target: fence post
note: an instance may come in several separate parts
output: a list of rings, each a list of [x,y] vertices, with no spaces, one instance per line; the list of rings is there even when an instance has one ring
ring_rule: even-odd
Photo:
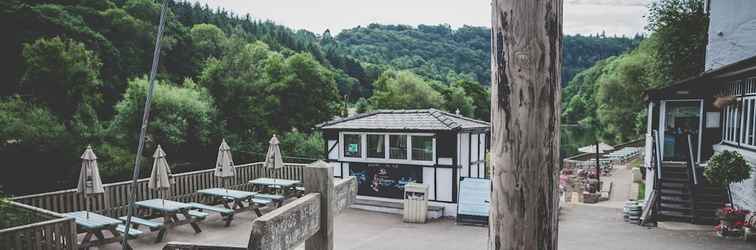
[[[305,250],[333,250],[333,228],[335,207],[333,207],[334,191],[334,185],[333,170],[330,165],[322,161],[317,161],[304,168],[304,186],[307,193],[320,193],[320,230],[313,236],[306,240],[305,245]]]

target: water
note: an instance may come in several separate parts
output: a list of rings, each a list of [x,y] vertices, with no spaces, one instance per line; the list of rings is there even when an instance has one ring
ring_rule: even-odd
[[[578,148],[585,146],[595,144],[595,133],[592,129],[587,129],[574,126],[562,126],[560,133],[560,158],[563,159],[574,155],[579,153]]]

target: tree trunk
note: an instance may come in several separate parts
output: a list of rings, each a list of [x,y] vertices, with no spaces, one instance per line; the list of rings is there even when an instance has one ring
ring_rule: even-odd
[[[557,249],[558,211],[559,134],[560,116],[560,83],[562,24],[562,0],[492,0],[492,118],[492,152],[493,166],[491,208],[489,220],[489,249]]]

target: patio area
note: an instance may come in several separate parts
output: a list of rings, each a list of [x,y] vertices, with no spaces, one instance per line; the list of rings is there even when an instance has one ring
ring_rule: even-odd
[[[624,249],[657,249],[661,250],[692,249],[753,249],[754,244],[740,240],[719,239],[711,232],[668,231],[661,229],[640,227],[622,222],[621,209],[584,205],[577,205],[564,208],[561,214],[559,238],[559,249],[575,250]],[[379,213],[353,209],[347,209],[335,218],[334,241],[336,249],[431,249],[435,250],[458,249],[487,249],[488,230],[484,227],[456,225],[454,221],[449,219],[434,220],[426,224],[413,224],[403,223],[399,215]],[[220,216],[211,216],[202,224],[203,232],[195,235],[190,227],[180,227],[173,229],[167,241],[238,244],[243,245],[247,244],[251,227],[251,222],[255,217],[253,212],[237,214],[238,220],[229,227],[224,227]],[[161,249],[165,243],[153,244],[154,236],[129,241],[135,249]],[[102,249],[121,249],[118,245],[112,244]],[[301,246],[296,249],[305,249]]]

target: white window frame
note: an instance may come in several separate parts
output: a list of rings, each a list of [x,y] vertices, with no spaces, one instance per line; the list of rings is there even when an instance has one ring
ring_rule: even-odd
[[[388,135],[383,133],[364,133],[365,141],[365,146],[366,151],[365,158],[368,159],[379,159],[377,160],[384,159],[388,159],[389,155],[388,148],[389,150],[389,147],[387,143],[389,142],[388,137]],[[384,139],[384,156],[383,158],[371,157],[367,156],[367,136],[369,135],[382,135]]]
[[[371,163],[398,164],[432,166],[436,165],[437,149],[437,139],[435,133],[409,133],[387,132],[339,132],[339,156],[341,161]],[[412,136],[428,136],[432,137],[433,152],[433,156],[432,160],[423,161],[419,160],[412,160]],[[397,159],[389,159],[389,135],[405,135],[407,139],[407,160]],[[384,158],[367,158],[367,134],[376,135],[384,135],[384,148],[385,146]],[[359,158],[344,156],[344,135],[361,135],[361,157]]]
[[[733,105],[729,105],[722,110],[725,116],[722,132],[722,141],[739,147],[751,149],[756,149],[756,96],[747,96],[745,97],[739,97],[735,103],[740,103],[741,110],[737,109],[737,104]],[[749,132],[753,136],[749,139]]]
[[[339,134],[339,142],[340,146],[339,147],[340,151],[339,156],[340,156],[340,160],[344,160],[361,159],[366,157],[366,150],[364,150],[364,147],[366,139],[363,133],[358,133],[344,132]],[[359,158],[349,157],[345,155],[344,154],[346,147],[345,149],[346,144],[344,142],[344,135],[356,135],[360,136],[360,151],[361,157]]]

